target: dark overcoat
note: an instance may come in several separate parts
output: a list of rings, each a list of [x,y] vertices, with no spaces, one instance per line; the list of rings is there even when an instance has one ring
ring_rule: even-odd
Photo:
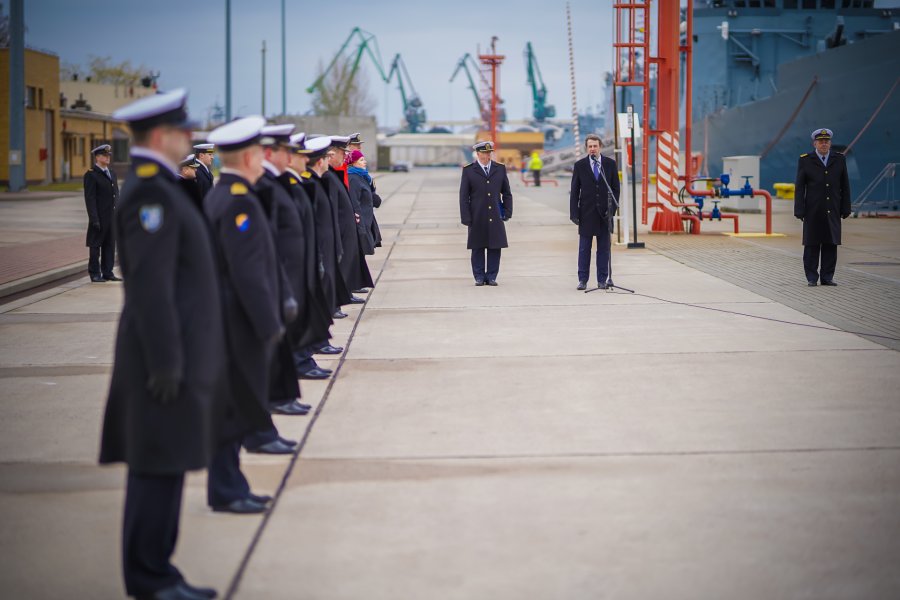
[[[613,195],[615,202],[612,206],[613,212],[620,196],[620,186],[616,161],[611,158],[601,156],[602,175],[595,179],[589,155],[574,163],[570,192],[570,219],[577,222],[579,235],[588,236],[608,235],[611,231],[610,222],[614,212],[610,214],[609,192]]]
[[[323,282],[324,268],[316,240],[315,217],[312,202],[300,181],[302,177],[295,172],[287,171],[278,177],[278,181],[290,195],[296,207],[303,229],[304,255],[304,263],[302,267],[302,292],[297,292],[298,296],[303,296],[303,301],[297,299],[300,308],[297,320],[289,329],[294,345],[299,348],[330,338],[329,329],[333,322],[331,310],[327,301]]]
[[[269,220],[251,186],[246,180],[236,174],[225,173],[204,199],[204,208],[213,233],[214,245],[218,258],[227,343],[229,385],[239,414],[233,422],[232,435],[263,429],[272,424],[268,410],[269,388],[269,372],[278,332],[282,330],[281,307],[281,282],[275,246]]]
[[[339,266],[344,282],[350,291],[374,285],[364,255],[361,251],[358,238],[359,230],[356,218],[359,209],[354,206],[342,177],[343,173],[330,169],[322,178],[330,195],[338,208],[339,227],[343,248],[343,253],[339,262]]]
[[[180,177],[179,180],[179,184],[191,200],[194,205],[203,213],[203,196],[202,191],[197,179],[192,179]]]
[[[124,304],[119,322],[112,379],[104,418],[100,456],[100,463],[125,462],[136,472],[150,474],[174,474],[207,467],[217,444],[217,427],[223,399],[218,392],[225,372],[224,334],[219,286],[212,244],[205,219],[180,188],[177,177],[162,164],[144,158],[136,159],[116,214],[120,263],[124,279]],[[148,378],[158,374],[172,374],[182,379],[177,398],[164,405],[152,397],[147,388]]]
[[[315,215],[317,243],[322,261],[323,269],[323,286],[326,292],[326,296],[332,313],[341,305],[349,301],[350,294],[345,285],[338,266],[343,251],[337,214],[337,203],[332,201],[320,176],[313,172],[305,172],[301,181],[307,191],[312,203]]]
[[[83,179],[85,203],[88,215],[88,225],[86,237],[86,247],[100,247],[110,236],[114,235],[114,214],[117,200],[119,196],[119,190],[115,173],[110,169],[110,178],[96,165],[86,172]],[[93,227],[93,223],[99,223],[100,229]]]
[[[841,218],[847,218],[851,213],[851,194],[845,156],[841,153],[832,150],[825,165],[815,152],[800,155],[795,186],[794,215],[803,220],[803,245],[841,244]]]
[[[460,190],[460,211],[462,224],[468,226],[468,249],[499,249],[509,247],[504,223],[512,217],[513,201],[505,165],[491,161],[488,175],[476,160],[462,168]]]
[[[205,197],[208,192],[212,189],[214,182],[212,174],[205,165],[201,164],[196,170],[196,179],[200,192],[201,199]]]
[[[364,254],[372,255],[376,246],[376,242],[380,240],[380,233],[377,229],[374,212],[373,191],[370,181],[360,174],[356,173],[349,173],[349,191],[352,202],[359,207],[360,220],[359,227],[360,244]]]

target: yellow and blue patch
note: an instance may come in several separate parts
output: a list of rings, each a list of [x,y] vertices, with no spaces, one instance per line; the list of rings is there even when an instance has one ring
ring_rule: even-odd
[[[158,204],[140,206],[139,217],[142,228],[149,233],[156,233],[163,226],[164,218],[164,210],[162,206]]]
[[[240,213],[235,218],[235,223],[238,230],[242,232],[246,232],[250,226],[250,219],[248,215],[244,213]]]

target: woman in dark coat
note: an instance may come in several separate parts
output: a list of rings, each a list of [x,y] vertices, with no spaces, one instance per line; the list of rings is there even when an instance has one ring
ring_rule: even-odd
[[[368,172],[366,158],[360,150],[354,150],[349,153],[348,160],[349,193],[353,204],[360,207],[359,237],[361,250],[368,255],[374,254],[376,242],[380,242],[380,233],[377,228],[374,212],[374,197],[372,179]]]

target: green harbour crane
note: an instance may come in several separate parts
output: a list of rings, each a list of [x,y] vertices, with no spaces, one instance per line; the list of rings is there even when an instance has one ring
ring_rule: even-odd
[[[388,73],[384,69],[380,51],[375,35],[359,28],[354,27],[331,61],[315,81],[305,90],[309,93],[313,93],[322,86],[326,78],[342,56],[347,56],[351,71],[335,92],[339,100],[338,105],[343,112],[348,109],[348,97],[352,84],[364,55],[368,55],[375,66],[379,76],[384,83],[390,83],[395,75],[399,86],[407,128],[410,132],[417,132],[425,124],[426,116],[423,103],[416,92],[400,54],[395,55]],[[357,41],[355,50],[350,50],[353,41]]]
[[[532,90],[533,106],[533,117],[536,122],[544,122],[546,119],[555,117],[556,114],[555,107],[546,103],[547,95],[547,90],[544,84],[538,63],[532,47],[531,42],[527,42],[524,53],[527,73],[527,81]]]

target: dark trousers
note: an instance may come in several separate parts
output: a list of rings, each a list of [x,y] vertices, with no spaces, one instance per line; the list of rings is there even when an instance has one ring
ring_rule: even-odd
[[[541,185],[541,171],[539,170],[532,170],[534,182],[535,187],[540,187]]]
[[[184,474],[170,475],[154,475],[140,474],[128,470],[122,541],[124,579],[127,594],[131,596],[152,594],[160,590],[175,585],[183,579],[181,573],[170,561],[177,543],[184,478]]]
[[[295,349],[293,354],[295,367],[297,374],[305,373],[313,369],[319,367],[313,357],[315,349],[327,344],[327,340],[326,342],[317,346],[308,346],[304,348]]]
[[[610,236],[607,233],[596,237],[597,242],[596,257],[596,268],[598,285],[604,284],[611,280],[610,248],[611,244]],[[579,282],[587,282],[589,278],[592,245],[593,245],[594,236],[584,235],[580,235],[579,240],[578,263],[578,278]]]
[[[833,278],[836,267],[837,257],[837,245],[831,244],[804,245],[803,261],[806,277],[809,282],[815,282],[820,278],[822,282],[830,282]],[[819,273],[820,261],[821,256],[821,270]]]
[[[102,245],[89,247],[89,256],[88,271],[91,276],[98,276],[109,277],[113,275],[113,270],[115,259],[115,243],[113,235],[108,235]]]
[[[241,471],[239,454],[241,443],[237,442],[229,442],[219,447],[208,469],[207,486],[208,505],[212,507],[225,506],[234,501],[249,497],[250,489],[249,483]]]
[[[496,280],[499,272],[501,253],[501,249],[490,249],[480,248],[471,250],[471,263],[474,277],[476,280],[489,281]]]

